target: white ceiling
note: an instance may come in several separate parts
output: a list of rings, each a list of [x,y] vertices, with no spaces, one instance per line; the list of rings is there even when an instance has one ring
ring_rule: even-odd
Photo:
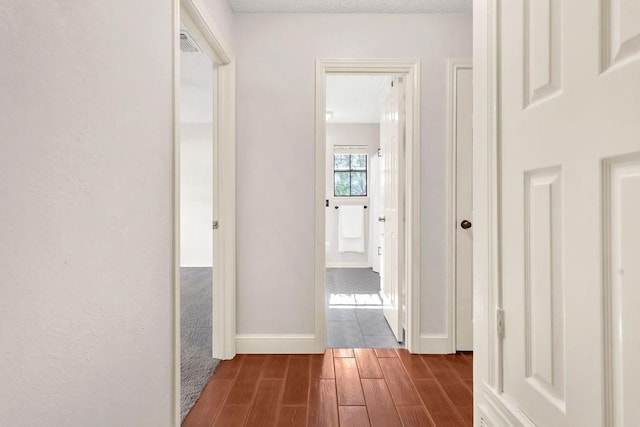
[[[273,13],[472,13],[472,0],[228,0],[234,12]]]
[[[328,123],[380,123],[380,112],[381,98],[383,91],[383,84],[386,80],[390,81],[390,76],[328,76],[326,86],[326,101],[327,111],[331,111],[333,115],[328,121]]]

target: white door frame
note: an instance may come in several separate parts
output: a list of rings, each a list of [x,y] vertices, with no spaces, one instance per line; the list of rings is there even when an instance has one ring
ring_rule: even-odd
[[[230,49],[200,0],[174,0],[173,5],[173,122],[173,242],[172,246],[173,260],[172,327],[173,351],[173,423],[180,426],[180,113],[180,20],[184,21],[203,49],[207,51],[216,67],[216,75],[214,81],[214,115],[213,119],[214,169],[214,217],[219,223],[219,228],[214,233],[212,329],[212,354],[214,358],[227,359],[233,358],[236,352],[235,343],[236,326],[235,317],[236,282],[235,188],[235,60]],[[224,175],[224,181],[218,178]]]
[[[499,232],[500,192],[500,140],[498,129],[500,117],[499,90],[500,75],[499,70],[500,62],[498,46],[498,12],[499,0],[473,0],[473,170],[473,223],[474,228],[473,251],[474,313],[474,425],[481,425],[480,421],[483,417],[486,425],[503,425],[524,426],[531,425],[527,418],[503,393],[502,345],[498,335],[498,310],[502,308],[502,297],[500,277],[500,236]]]
[[[448,277],[447,287],[449,322],[448,320],[449,353],[455,353],[457,345],[456,328],[457,319],[456,315],[457,311],[456,297],[457,289],[456,273],[457,253],[456,235],[457,231],[457,204],[456,200],[457,192],[457,136],[456,132],[457,126],[457,78],[457,70],[472,70],[472,60],[467,58],[450,58],[447,64],[448,99],[447,122],[448,126],[447,149],[447,236],[449,251],[447,263]]]
[[[408,160],[406,164],[405,191],[406,220],[405,225],[405,252],[406,314],[407,312],[406,347],[411,352],[420,352],[420,239],[412,236],[420,236],[420,61],[412,59],[317,59],[316,64],[316,92],[315,179],[315,339],[314,347],[317,353],[324,353],[326,346],[325,328],[326,306],[325,294],[326,280],[325,240],[326,150],[326,74],[363,75],[375,75],[386,74],[405,75],[413,87],[406,94],[412,108],[412,114],[407,116],[407,141],[405,155]]]

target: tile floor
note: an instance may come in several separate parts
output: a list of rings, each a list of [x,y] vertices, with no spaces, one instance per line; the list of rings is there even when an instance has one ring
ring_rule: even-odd
[[[397,342],[382,313],[382,302],[379,296],[380,288],[380,276],[369,268],[328,268],[327,273],[327,336],[327,347],[332,348],[398,348],[404,346]]]

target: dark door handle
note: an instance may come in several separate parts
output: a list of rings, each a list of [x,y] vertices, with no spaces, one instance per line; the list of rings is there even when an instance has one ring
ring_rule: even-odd
[[[471,222],[467,220],[463,220],[460,225],[462,229],[468,229],[472,227],[472,223]]]

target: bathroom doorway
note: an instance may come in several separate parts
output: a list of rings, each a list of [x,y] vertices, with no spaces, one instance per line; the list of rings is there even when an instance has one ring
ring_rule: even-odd
[[[404,256],[402,220],[405,208],[401,196],[404,186],[404,146],[406,135],[406,79],[403,75],[379,74],[375,75],[328,75],[326,79],[325,144],[326,153],[325,250],[326,345],[330,348],[404,348],[406,324],[406,283],[399,266]]]

